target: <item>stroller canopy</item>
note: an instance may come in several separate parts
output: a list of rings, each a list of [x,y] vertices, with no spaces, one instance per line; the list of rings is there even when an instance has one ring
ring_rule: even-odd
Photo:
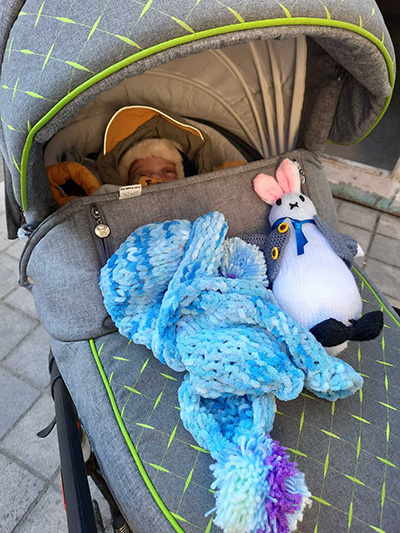
[[[313,55],[308,54],[300,144],[311,150],[320,148],[326,140],[347,144],[356,142],[368,134],[380,119],[389,103],[394,81],[394,53],[391,41],[381,15],[373,0],[300,0],[293,2],[270,0],[254,2],[207,0],[192,0],[187,2],[158,0],[123,0],[116,2],[96,2],[89,0],[65,4],[60,0],[45,2],[41,0],[10,0],[2,5],[0,45],[2,64],[0,91],[1,114],[0,144],[8,187],[14,198],[10,199],[23,208],[28,219],[41,220],[55,208],[43,161],[43,147],[77,111],[103,92],[119,84],[127,77],[136,76],[151,68],[181,57],[211,49],[263,39],[287,39],[305,35],[337,63],[337,71],[321,74],[321,64],[311,64]],[[324,139],[317,137],[320,130],[328,132]],[[318,113],[311,125],[309,116]],[[331,88],[340,83],[340,91]]]

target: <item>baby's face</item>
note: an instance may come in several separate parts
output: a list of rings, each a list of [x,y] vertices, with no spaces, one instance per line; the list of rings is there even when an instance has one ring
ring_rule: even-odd
[[[128,184],[134,183],[135,177],[140,176],[140,177],[144,176],[152,178],[156,177],[161,179],[165,182],[173,181],[177,179],[177,176],[175,164],[162,158],[153,156],[145,159],[139,159],[133,162],[129,170],[129,179]]]

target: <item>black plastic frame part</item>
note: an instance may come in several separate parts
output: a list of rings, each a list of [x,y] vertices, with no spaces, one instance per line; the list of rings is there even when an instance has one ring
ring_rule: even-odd
[[[68,529],[70,533],[97,533],[97,530],[92,500],[87,478],[87,474],[83,458],[78,427],[78,421],[74,405],[53,357],[50,352],[49,361],[49,368],[51,379],[51,388],[55,406],[57,428],[64,495],[67,517]]]

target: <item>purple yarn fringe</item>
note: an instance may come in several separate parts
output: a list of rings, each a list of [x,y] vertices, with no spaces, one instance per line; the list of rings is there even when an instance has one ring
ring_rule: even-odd
[[[301,508],[303,496],[301,493],[294,493],[288,492],[286,485],[286,479],[296,476],[296,471],[297,464],[289,461],[285,447],[280,446],[279,442],[272,440],[272,453],[266,459],[264,465],[273,465],[273,469],[268,473],[268,483],[270,487],[269,496],[265,503],[268,519],[269,529],[258,529],[256,533],[263,533],[266,531],[276,531],[276,533],[288,533],[289,527],[287,515],[297,511]]]

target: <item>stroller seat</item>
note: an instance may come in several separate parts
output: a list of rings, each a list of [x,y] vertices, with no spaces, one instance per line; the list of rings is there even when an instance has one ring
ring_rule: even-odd
[[[159,362],[146,347],[136,345],[116,332],[76,346],[71,365],[71,354],[62,343],[53,342],[52,348],[67,384],[76,380],[78,375],[85,375],[85,387],[74,395],[76,406],[83,419],[104,475],[116,498],[133,531],[140,525],[140,531],[157,531],[214,532],[222,531],[212,523],[213,514],[205,516],[214,506],[210,466],[212,460],[208,452],[200,447],[183,426],[180,418],[177,392],[183,377]],[[400,387],[396,385],[399,372],[399,323],[392,311],[383,304],[378,292],[357,272],[363,303],[363,313],[383,308],[385,326],[380,338],[365,344],[353,343],[341,356],[364,376],[364,386],[360,393],[332,403],[320,399],[305,390],[294,402],[278,402],[277,419],[271,436],[287,445],[292,458],[306,474],[306,481],[312,493],[313,505],[306,513],[299,532],[330,531],[333,522],[337,531],[345,531],[350,520],[354,531],[364,532],[374,530],[395,531],[400,511],[398,465],[400,461],[400,419]],[[382,528],[377,526],[384,505]]]

